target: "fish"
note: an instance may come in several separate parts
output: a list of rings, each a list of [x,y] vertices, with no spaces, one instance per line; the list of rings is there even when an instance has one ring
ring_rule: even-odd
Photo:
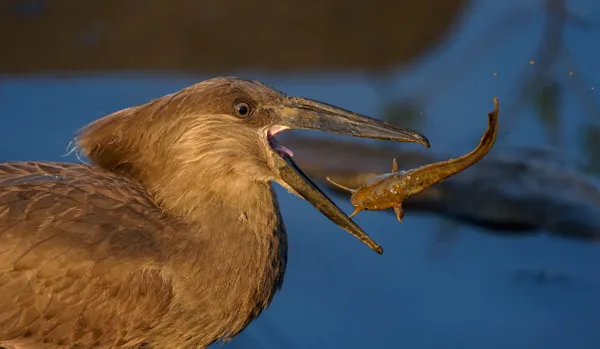
[[[498,131],[499,103],[498,98],[494,96],[494,110],[488,114],[488,126],[476,148],[463,156],[418,167],[407,171],[399,171],[396,157],[392,161],[392,169],[390,173],[381,174],[366,180],[357,190],[342,185],[334,181],[328,175],[326,179],[332,184],[352,194],[350,200],[355,210],[348,217],[353,217],[361,211],[373,211],[394,208],[397,220],[401,223],[404,216],[402,205],[403,201],[448,178],[458,174],[475,164],[486,156],[494,145]]]

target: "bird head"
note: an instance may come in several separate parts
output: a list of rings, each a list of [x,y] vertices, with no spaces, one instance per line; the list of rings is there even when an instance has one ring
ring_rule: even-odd
[[[137,107],[128,108],[96,121],[85,128],[79,138],[79,145],[87,156],[102,167],[136,178],[154,194],[169,187],[171,192],[179,192],[178,200],[183,200],[199,180],[211,180],[204,190],[226,190],[241,193],[248,183],[274,181],[309,202],[336,224],[358,238],[378,253],[382,252],[381,248],[329,198],[292,160],[292,152],[278,143],[274,136],[286,130],[314,130],[349,136],[419,143],[429,147],[426,137],[416,132],[324,103],[304,98],[292,97],[259,82],[235,78],[210,79]],[[177,186],[183,187],[181,191],[173,190]]]

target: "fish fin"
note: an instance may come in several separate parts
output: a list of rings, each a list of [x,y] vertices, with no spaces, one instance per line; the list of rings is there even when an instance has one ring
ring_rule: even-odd
[[[398,159],[394,158],[392,164],[392,172],[396,172],[398,171],[398,167],[397,160]]]
[[[402,219],[404,215],[404,214],[401,203],[397,203],[393,208],[396,215],[397,220],[401,223],[402,223]]]
[[[326,179],[328,181],[334,185],[351,193],[353,193],[357,190],[349,188],[340,184],[335,182],[336,181],[331,180],[329,176],[327,176]]]

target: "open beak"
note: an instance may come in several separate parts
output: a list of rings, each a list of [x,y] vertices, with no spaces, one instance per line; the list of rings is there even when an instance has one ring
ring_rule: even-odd
[[[280,145],[274,140],[274,135],[282,130],[291,129],[317,130],[332,133],[357,137],[419,143],[429,148],[429,142],[425,136],[415,131],[394,125],[327,104],[307,99],[290,97],[279,113],[280,119],[275,121],[275,125],[269,131],[268,135],[272,150],[276,154],[274,157],[279,174],[281,184],[291,188],[298,194],[313,205],[323,214],[339,226],[360,240],[377,253],[383,254],[382,248],[374,241],[323,192],[309,178],[292,160],[290,151]]]

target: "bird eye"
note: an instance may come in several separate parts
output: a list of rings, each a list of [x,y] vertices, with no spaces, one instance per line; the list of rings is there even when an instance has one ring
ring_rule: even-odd
[[[251,104],[245,101],[239,101],[234,104],[234,112],[235,116],[242,118],[246,118],[250,116],[251,115],[253,110]]]

